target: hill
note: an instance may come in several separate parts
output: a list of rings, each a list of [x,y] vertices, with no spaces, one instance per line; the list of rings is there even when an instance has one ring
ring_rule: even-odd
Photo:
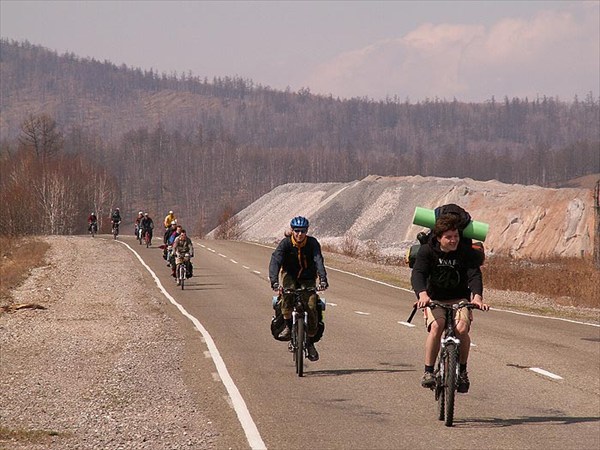
[[[324,244],[341,248],[349,235],[358,240],[364,252],[376,250],[385,255],[401,256],[415,240],[415,236],[422,228],[411,224],[415,207],[433,208],[446,203],[455,203],[465,208],[475,220],[491,224],[485,243],[487,253],[509,255],[519,258],[538,258],[553,255],[577,257],[590,254],[593,246],[594,232],[593,191],[589,189],[567,188],[558,189],[506,184],[494,180],[485,182],[466,179],[423,177],[388,177],[370,176],[361,180],[348,183],[302,183],[279,186],[237,214],[240,226],[242,239],[268,243],[278,242],[288,227],[290,218],[299,215],[306,215],[311,222],[311,232]]]

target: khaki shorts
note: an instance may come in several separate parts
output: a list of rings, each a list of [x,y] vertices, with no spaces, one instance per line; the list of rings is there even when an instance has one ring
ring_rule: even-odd
[[[432,309],[428,307],[424,310],[424,316],[425,324],[428,331],[432,323],[437,320],[440,319],[444,320],[446,311],[444,308],[436,308]],[[473,315],[471,310],[467,308],[461,308],[457,313],[456,317],[456,322],[461,321],[466,322],[469,329],[473,320]],[[449,300],[444,303],[453,304],[458,303],[462,301],[468,301],[465,299],[459,299],[455,300]]]

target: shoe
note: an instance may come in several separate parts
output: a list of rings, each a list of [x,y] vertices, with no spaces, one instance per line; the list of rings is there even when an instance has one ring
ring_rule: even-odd
[[[169,263],[168,262],[166,266],[168,267],[171,267],[171,264]]]
[[[421,386],[425,388],[432,388],[434,387],[436,382],[434,374],[430,372],[424,372],[424,374],[421,381]]]
[[[181,283],[181,281],[180,280],[176,280],[176,284],[178,287]]]
[[[459,372],[457,387],[457,391],[460,393],[466,393],[469,391],[470,383],[467,372],[465,371],[460,373]]]
[[[311,343],[307,344],[308,359],[313,362],[319,360],[319,355],[313,343]]]
[[[291,329],[289,326],[285,326],[284,330],[278,335],[278,339],[281,340],[291,340]]]
[[[174,278],[176,278],[175,270],[174,272],[173,270],[171,276]]]

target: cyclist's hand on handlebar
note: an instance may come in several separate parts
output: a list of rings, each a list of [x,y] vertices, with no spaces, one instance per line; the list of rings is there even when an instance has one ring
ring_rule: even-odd
[[[278,282],[274,282],[276,283],[272,283],[271,287],[273,291],[275,291],[279,293],[281,293],[282,289]]]
[[[318,291],[325,291],[328,287],[328,282],[325,280],[321,281],[317,288]]]
[[[475,294],[472,299],[472,303],[476,304],[480,310],[484,311],[488,311],[490,306],[484,303],[482,298],[481,295]]]
[[[421,291],[423,292],[419,293],[419,298],[415,305],[416,305],[417,308],[424,308],[428,306],[431,301],[431,299],[428,295],[426,291]]]

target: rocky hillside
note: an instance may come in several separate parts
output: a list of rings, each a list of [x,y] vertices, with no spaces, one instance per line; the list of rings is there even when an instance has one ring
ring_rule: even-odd
[[[475,220],[487,223],[491,226],[485,242],[487,253],[511,255],[520,258],[537,258],[551,255],[578,256],[591,253],[594,239],[594,212],[593,189],[563,188],[558,189],[506,184],[495,181],[480,182],[469,179],[420,177],[386,177],[370,176],[358,181],[343,183],[286,184],[276,188],[237,214],[242,230],[241,239],[269,243],[277,242],[283,235],[292,216],[305,215],[311,222],[311,233],[320,239],[322,243],[341,247],[349,235],[355,237],[364,250],[376,248],[381,254],[401,256],[415,240],[415,236],[423,228],[411,224],[415,207],[433,208],[446,203],[455,203],[465,208]]]

